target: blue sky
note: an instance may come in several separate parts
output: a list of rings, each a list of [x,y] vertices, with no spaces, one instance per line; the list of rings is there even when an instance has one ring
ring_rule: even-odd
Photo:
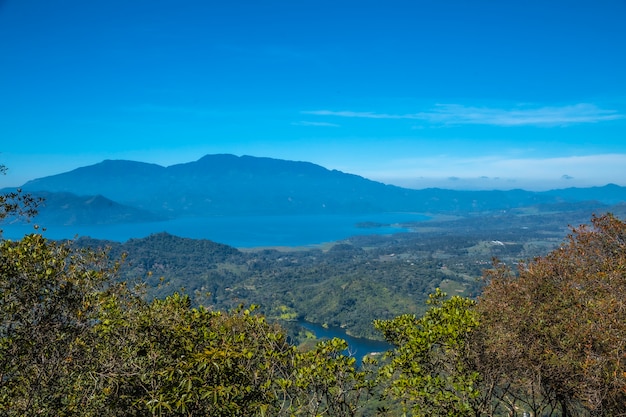
[[[207,153],[228,153],[307,161],[380,181],[415,188],[431,187],[485,189],[540,189],[626,183],[626,0],[577,1],[317,0],[246,1],[134,0],[0,0],[0,162],[10,168],[0,186],[17,186],[32,178],[54,174],[107,159],[130,159],[168,165],[196,160]]]

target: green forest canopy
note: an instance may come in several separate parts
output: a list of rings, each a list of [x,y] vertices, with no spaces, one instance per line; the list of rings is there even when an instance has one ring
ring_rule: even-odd
[[[254,306],[236,308],[230,312],[214,311],[208,306],[193,307],[188,296],[177,293],[147,301],[140,290],[118,280],[118,266],[103,253],[47,240],[36,233],[15,241],[0,241],[0,414],[8,416],[270,416],[435,415],[564,415],[623,415],[626,411],[626,293],[626,224],[610,214],[593,218],[591,226],[578,227],[559,248],[544,256],[522,263],[517,271],[496,262],[485,275],[486,285],[479,298],[449,297],[437,289],[431,296],[425,315],[408,314],[375,322],[375,328],[395,347],[383,357],[366,359],[363,365],[343,353],[347,345],[339,338],[322,342],[307,351],[290,344],[283,329],[256,313]],[[16,196],[4,196],[0,219],[10,214],[31,212],[33,201]]]

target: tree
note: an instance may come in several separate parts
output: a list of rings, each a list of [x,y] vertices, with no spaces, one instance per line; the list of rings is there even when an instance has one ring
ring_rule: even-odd
[[[6,416],[87,415],[85,407],[91,397],[90,384],[84,371],[91,365],[91,325],[97,318],[99,293],[104,291],[115,272],[100,254],[87,251],[75,251],[67,244],[48,241],[39,234],[27,235],[20,241],[0,241],[0,412]]]
[[[354,417],[362,408],[366,399],[370,396],[374,387],[373,371],[376,361],[366,357],[358,370],[355,357],[344,354],[348,348],[346,341],[338,338],[319,342],[313,349],[297,353],[294,357],[294,366],[292,374],[281,381],[285,394],[285,399],[282,414],[292,416],[305,416]]]
[[[124,416],[355,416],[362,405],[361,396],[367,393],[373,382],[366,377],[372,372],[356,369],[355,359],[342,353],[347,347],[346,342],[339,339],[321,342],[312,350],[301,352],[287,342],[286,335],[280,327],[267,323],[263,317],[241,307],[229,313],[212,311],[203,307],[191,308],[189,297],[177,293],[163,299],[128,307],[110,303],[105,310],[97,327],[101,367],[97,374],[102,377],[101,390],[107,394],[104,409],[111,413],[122,410]]]
[[[573,230],[563,245],[546,256],[519,265],[517,275],[507,266],[499,265],[486,274],[487,284],[477,305],[485,335],[484,348],[493,361],[505,365],[503,372],[513,388],[507,393],[511,404],[518,404],[536,415],[558,413],[563,416],[575,414],[604,415],[624,415],[626,408],[626,224],[608,213],[600,217],[592,217],[591,226],[584,225]]]
[[[40,198],[36,198],[28,194],[23,194],[20,188],[15,191],[2,194],[0,194],[0,223],[9,217],[24,217],[29,218],[36,215],[38,206],[43,200]],[[5,175],[7,171],[6,166],[0,164],[0,175]],[[3,231],[0,228],[0,237]]]
[[[108,410],[122,410],[126,416],[188,416],[192,415],[213,416],[237,416],[276,415],[281,405],[276,382],[289,373],[293,348],[288,344],[285,335],[279,328],[266,322],[263,316],[252,314],[250,310],[241,308],[231,313],[214,312],[203,307],[190,308],[189,296],[174,294],[161,300],[157,299],[148,304],[140,305],[128,310],[112,303],[108,306],[96,328],[102,348],[100,362],[107,365],[103,390],[108,396],[106,401]]]
[[[471,333],[478,325],[478,316],[474,308],[474,301],[466,298],[455,296],[445,301],[445,294],[438,289],[427,302],[431,305],[423,317],[418,318],[413,315],[403,315],[387,321],[375,321],[374,325],[395,348],[387,354],[389,362],[381,368],[382,381],[388,381],[387,393],[394,397],[402,400],[406,410],[411,409],[417,416],[453,416],[474,415],[482,410],[484,401],[479,390],[480,374],[473,369],[470,362],[471,354],[468,341]]]

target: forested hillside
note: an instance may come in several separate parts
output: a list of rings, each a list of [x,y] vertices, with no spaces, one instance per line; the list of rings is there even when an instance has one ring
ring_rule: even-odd
[[[456,416],[543,415],[616,416],[626,412],[624,352],[626,345],[625,307],[626,223],[611,215],[592,218],[592,225],[577,227],[557,250],[520,264],[517,271],[499,260],[484,273],[485,286],[477,299],[455,295],[449,298],[437,287],[428,298],[428,309],[420,314],[403,313],[391,318],[374,320],[373,327],[394,347],[382,356],[365,358],[362,364],[344,353],[347,344],[339,338],[321,342],[309,350],[291,344],[284,330],[247,306],[223,312],[214,304],[194,306],[191,297],[177,293],[147,298],[121,278],[119,266],[109,259],[123,248],[114,248],[108,253],[50,241],[37,234],[0,242],[0,414],[8,416],[395,416]],[[193,247],[208,256],[202,267],[234,274],[245,265],[253,269],[260,253],[244,253],[209,241],[195,242],[162,234],[150,237],[148,246],[129,241],[127,275],[161,267],[164,272],[179,262],[200,268]],[[346,258],[372,264],[374,259],[363,258],[363,252],[374,251],[342,243],[328,250],[320,262],[322,251],[306,253],[305,257],[316,257],[319,274],[329,274],[331,264],[350,265]],[[468,237],[438,248],[472,250],[482,255],[493,247],[507,258],[507,242],[497,240],[474,242]],[[0,197],[0,221],[9,212],[31,213],[36,202],[18,195]],[[281,276],[281,262],[300,263],[300,257],[279,257],[275,251],[267,251],[273,258],[263,265],[261,277]],[[377,253],[381,265],[395,265],[398,252]],[[461,273],[455,269],[439,263],[439,272],[452,276]],[[434,258],[449,264],[455,258],[442,251]],[[387,251],[399,248],[399,239],[384,243]],[[391,286],[390,280],[380,279],[382,285]],[[402,259],[401,264],[412,264],[412,259]]]
[[[588,223],[590,213],[585,205],[574,211],[558,211],[556,206],[534,208],[532,212],[525,210],[441,221],[420,222],[412,225],[413,233],[361,236],[314,248],[238,250],[229,246],[206,240],[187,239],[161,233],[142,239],[132,239],[125,243],[105,242],[82,238],[75,242],[77,246],[96,248],[108,247],[113,260],[127,255],[119,273],[127,279],[146,279],[149,295],[162,297],[182,289],[198,304],[207,304],[219,309],[232,309],[241,304],[257,304],[270,319],[296,320],[301,319],[320,324],[343,327],[351,335],[381,338],[371,325],[375,319],[387,319],[403,313],[424,313],[427,296],[439,287],[452,294],[474,297],[479,294],[482,284],[481,275],[491,264],[493,256],[513,266],[517,261],[547,254],[567,235],[568,224]]]

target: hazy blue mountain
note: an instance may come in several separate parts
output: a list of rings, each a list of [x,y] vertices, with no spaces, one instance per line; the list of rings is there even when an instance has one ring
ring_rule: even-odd
[[[132,223],[163,220],[164,217],[145,210],[120,204],[100,195],[92,196],[78,196],[74,194],[65,192],[35,192],[34,196],[44,198],[43,203],[38,208],[37,222],[43,224],[76,225],[92,225],[126,223]]]
[[[106,160],[97,164],[79,168],[68,172],[29,181],[20,188],[26,191],[42,191],[68,193],[86,196],[101,195],[120,203],[140,207],[145,200],[153,196],[157,199],[161,192],[166,168],[158,165],[132,161],[116,160]],[[150,211],[159,211],[154,207],[150,207]]]
[[[575,187],[544,192],[543,194],[554,197],[556,199],[564,202],[579,201],[599,201],[603,203],[611,205],[626,202],[626,187],[622,187],[615,184],[608,184],[601,187],[575,188]]]
[[[358,176],[324,168],[311,163],[245,156],[221,155],[206,155],[197,161],[167,167],[134,161],[110,160],[64,173],[34,180],[24,184],[23,189],[30,192],[67,193],[82,196],[99,195],[122,205],[168,217],[246,214],[314,214],[386,212],[393,211],[435,213],[468,213],[504,209],[541,204],[552,204],[595,200],[608,204],[626,200],[626,188],[613,185],[583,189],[574,188],[540,193],[521,190],[501,191],[458,191],[439,189],[412,190],[380,183]],[[48,198],[56,200],[70,196],[48,194]],[[139,211],[129,218],[142,215]]]
[[[22,188],[27,191],[69,192],[79,195],[92,195],[99,194],[120,203],[177,217],[183,215],[237,214],[254,214],[377,212],[392,210],[413,210],[420,197],[413,191],[376,182],[354,175],[329,170],[311,163],[245,156],[239,157],[231,155],[208,155],[197,161],[168,167],[130,161],[107,161],[68,172],[27,182]]]

